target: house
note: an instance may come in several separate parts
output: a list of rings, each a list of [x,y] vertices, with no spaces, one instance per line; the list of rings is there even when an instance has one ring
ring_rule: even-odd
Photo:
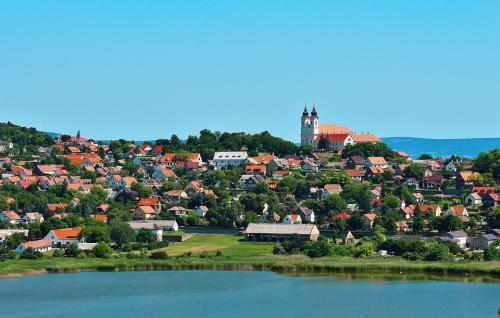
[[[257,164],[261,165],[265,165],[269,164],[272,160],[278,159],[279,158],[272,154],[261,154],[263,155],[259,155],[252,158],[255,162]]]
[[[245,230],[245,235],[247,240],[277,242],[286,240],[298,236],[302,240],[311,240],[316,241],[321,234],[315,224],[281,224],[259,223],[250,223]]]
[[[303,161],[302,159],[300,166],[301,170],[305,171],[309,171],[316,172],[319,170],[319,166],[314,160],[310,159],[304,159]]]
[[[346,166],[351,169],[355,169],[358,170],[364,168],[365,164],[365,160],[363,157],[359,156],[350,156],[347,161]]]
[[[463,206],[450,206],[444,213],[444,215],[454,215],[460,217],[464,216],[467,217],[469,216],[467,209]]]
[[[59,210],[65,210],[68,206],[69,208],[69,204],[63,203],[51,203],[53,204],[48,204],[46,205],[46,209],[51,212],[57,212]]]
[[[47,239],[39,239],[41,240],[30,241],[22,243],[16,248],[16,253],[21,254],[25,252],[26,250],[31,249],[34,251],[41,252],[46,252],[51,250],[52,248],[52,242]]]
[[[190,181],[184,189],[184,190],[188,195],[191,194],[195,194],[199,193],[203,191],[203,185],[201,181],[197,180],[192,180],[194,181]]]
[[[53,246],[58,246],[67,245],[71,243],[77,243],[81,241],[78,238],[81,231],[81,227],[75,227],[71,228],[59,229],[50,230],[48,234],[44,237],[51,242]]]
[[[274,171],[279,170],[288,170],[290,167],[287,159],[280,158],[276,158],[272,160],[267,164],[268,169],[270,169]]]
[[[415,201],[415,202],[419,203],[423,202],[425,198],[424,197],[420,192],[414,192],[416,193],[412,193],[412,197]]]
[[[307,221],[305,222],[314,223],[315,221],[315,217],[314,210],[306,207],[299,207],[297,211],[301,219]]]
[[[291,173],[290,171],[280,170],[276,170],[272,172],[272,178],[275,179],[282,179],[287,176],[291,175]]]
[[[187,209],[183,207],[179,206],[175,206],[169,209],[168,208],[168,213],[169,212],[176,216],[182,217],[187,215]]]
[[[174,220],[150,220],[146,221],[132,221],[128,223],[133,230],[137,233],[142,229],[146,229],[151,231],[155,236],[157,241],[162,241],[163,233],[165,231],[178,231],[178,223]]]
[[[429,213],[436,217],[441,215],[442,213],[441,207],[437,204],[421,204],[417,205],[417,210],[422,214]]]
[[[276,214],[278,213],[273,212],[271,216],[269,213],[263,213],[259,218],[259,223],[279,223],[281,219],[280,215]]]
[[[322,197],[324,199],[333,194],[339,194],[342,192],[342,188],[340,184],[325,184],[323,188]]]
[[[365,162],[365,165],[367,168],[374,167],[385,169],[389,167],[386,161],[383,157],[368,157]]]
[[[343,211],[340,211],[339,213],[333,216],[332,215],[332,220],[341,219],[346,219],[344,220],[350,219],[351,216]]]
[[[373,228],[375,220],[376,220],[377,216],[375,213],[365,213],[367,214],[363,214],[363,219],[365,223],[369,228]]]
[[[248,189],[254,186],[259,183],[265,182],[265,179],[260,175],[242,175],[239,181],[239,183],[243,188],[247,188]]]
[[[401,233],[407,232],[409,231],[409,227],[406,221],[402,221],[396,221],[395,224],[397,231]]]
[[[265,175],[266,173],[266,166],[264,165],[246,165],[244,173],[246,174],[253,175],[258,174]]]
[[[239,152],[215,152],[212,163],[217,168],[222,168],[232,166],[239,166],[243,164],[248,158],[248,153],[245,151],[241,151]]]
[[[457,175],[456,180],[456,187],[460,189],[465,188],[471,188],[474,186],[474,182],[479,179],[481,178],[481,174],[479,172],[467,171],[462,171]]]
[[[467,239],[467,235],[465,232],[461,231],[452,231],[446,233],[439,238],[442,240],[451,241],[457,244],[460,248],[464,248],[466,247]]]
[[[408,205],[410,206],[401,207],[400,212],[403,218],[408,219],[409,219],[414,216],[415,210],[415,206],[413,205]]]
[[[285,224],[301,224],[302,222],[302,218],[297,214],[294,214],[290,215],[286,215],[282,223]]]
[[[500,237],[499,237],[494,234],[489,233],[487,234],[481,235],[473,239],[473,245],[474,249],[484,249],[486,248],[491,244],[495,242],[499,242],[500,241]]]
[[[107,223],[108,219],[107,215],[103,214],[90,214],[89,217],[95,219],[104,223]]]
[[[21,233],[25,236],[27,237],[29,232],[28,230],[12,229],[0,229],[0,247],[4,246],[7,238],[14,234]]]
[[[429,176],[424,176],[421,183],[420,182],[420,187],[424,189],[428,189],[439,188],[443,185],[444,180],[443,176],[437,175],[433,175]]]
[[[483,200],[484,206],[487,207],[493,207],[498,205],[499,203],[500,205],[500,193],[489,193]]]
[[[451,161],[445,166],[445,171],[449,173],[453,173],[457,172],[457,164],[456,166],[455,162]]]
[[[21,218],[18,214],[13,211],[3,211],[1,212],[0,213],[0,220],[3,221],[7,222],[11,224],[19,224],[21,220]]]
[[[164,193],[163,194],[164,198],[168,201],[176,202],[180,202],[183,199],[188,199],[189,197],[187,193],[183,190],[171,190]]]
[[[401,175],[401,176],[405,175],[405,171],[409,164],[400,164],[396,165],[396,166],[394,170],[395,174],[396,175]]]
[[[464,201],[466,203],[464,204],[473,205],[481,205],[482,203],[482,199],[480,195],[476,192],[471,192],[473,193],[468,194]]]
[[[37,222],[42,223],[44,220],[44,218],[42,214],[37,212],[29,212],[24,215],[20,222],[21,224],[25,225]]]
[[[157,215],[160,212],[156,210],[151,206],[138,206],[134,212],[132,216],[133,219],[138,220],[146,220],[151,219]]]
[[[367,179],[371,179],[375,177],[376,175],[380,175],[384,174],[384,169],[380,167],[370,167],[366,169],[365,176]]]
[[[161,210],[161,205],[160,200],[156,197],[150,197],[146,198],[139,199],[138,206],[151,206],[155,211],[160,212]]]
[[[351,180],[356,181],[361,181],[362,179],[363,174],[362,171],[355,169],[347,169],[343,171],[345,172],[344,173],[351,177]]]
[[[171,170],[166,168],[162,169],[156,169],[151,176],[152,179],[159,181],[165,181],[169,179],[170,178],[174,178],[176,177],[175,173]]]
[[[482,198],[486,197],[488,194],[496,192],[495,191],[495,187],[491,186],[480,186],[478,187],[473,187],[472,192],[474,192],[478,193],[481,197]]]
[[[199,206],[195,209],[195,213],[200,217],[204,218],[209,209],[208,208],[207,206],[201,205],[203,206]]]

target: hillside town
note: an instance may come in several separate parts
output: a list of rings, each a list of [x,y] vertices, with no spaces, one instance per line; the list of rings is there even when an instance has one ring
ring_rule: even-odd
[[[455,258],[478,260],[498,259],[500,235],[499,148],[475,158],[435,158],[425,154],[415,158],[404,152],[390,149],[374,134],[354,134],[348,128],[334,125],[319,125],[317,110],[314,106],[311,115],[305,108],[301,118],[301,146],[296,146],[264,133],[260,135],[233,135],[205,130],[183,142],[175,135],[168,139],[139,143],[122,140],[106,143],[84,138],[79,131],[75,136],[59,135],[53,138],[43,133],[20,130],[30,138],[6,138],[7,134],[0,134],[5,140],[0,141],[0,257],[4,260],[11,258],[39,258],[45,255],[68,256],[109,257],[113,252],[146,249],[153,251],[185,239],[182,234],[194,229],[230,229],[250,241],[273,242],[275,254],[304,253],[312,257],[326,255],[334,245],[345,246],[345,253],[356,257],[381,256],[401,256],[407,259],[441,260]],[[18,130],[11,124],[7,124],[7,130]]]

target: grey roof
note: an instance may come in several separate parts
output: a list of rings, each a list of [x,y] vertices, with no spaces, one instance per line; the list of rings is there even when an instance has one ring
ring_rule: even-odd
[[[298,234],[302,235],[319,234],[319,230],[317,229],[316,225],[312,224],[266,224],[250,223],[247,227],[245,233],[248,234],[263,234],[261,233],[270,234]]]
[[[481,235],[489,241],[498,240],[500,240],[500,238],[496,236],[493,234],[483,234],[485,235]]]
[[[245,159],[248,157],[248,153],[245,151],[241,151],[243,152],[215,152],[214,157],[213,159],[216,160],[216,159],[223,160],[232,160]]]
[[[152,230],[159,229],[172,228],[176,226],[176,221],[174,220],[146,220],[144,221],[132,221],[128,222],[132,229],[136,230],[143,229],[147,229]]]
[[[461,231],[452,231],[445,234],[448,236],[454,238],[463,237],[467,237],[467,234],[465,232]]]

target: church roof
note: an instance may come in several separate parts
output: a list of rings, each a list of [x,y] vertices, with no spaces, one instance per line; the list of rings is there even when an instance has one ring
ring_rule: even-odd
[[[372,134],[352,134],[352,137],[355,142],[381,142],[380,138]]]
[[[322,134],[331,134],[329,135],[338,134],[350,134],[351,132],[351,130],[349,128],[332,124],[322,124],[324,125],[319,125],[319,133]]]

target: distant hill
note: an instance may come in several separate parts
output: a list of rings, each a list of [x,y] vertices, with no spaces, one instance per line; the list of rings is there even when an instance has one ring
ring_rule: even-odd
[[[408,153],[414,158],[423,153],[427,153],[433,155],[433,156],[446,157],[453,155],[468,157],[475,157],[481,152],[488,151],[495,148],[500,148],[500,138],[475,138],[453,139],[435,139],[406,137],[387,137],[382,139],[388,146],[395,150],[404,151]]]

